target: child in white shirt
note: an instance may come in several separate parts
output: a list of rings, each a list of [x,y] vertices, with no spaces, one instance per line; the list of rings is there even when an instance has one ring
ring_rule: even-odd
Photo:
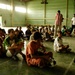
[[[55,39],[54,44],[54,51],[59,52],[70,52],[71,49],[69,49],[69,45],[63,45],[62,35],[61,31],[58,31],[57,34],[58,35]]]

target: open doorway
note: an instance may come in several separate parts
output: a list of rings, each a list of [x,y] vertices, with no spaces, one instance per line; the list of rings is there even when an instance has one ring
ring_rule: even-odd
[[[2,16],[0,14],[0,27],[2,27]]]

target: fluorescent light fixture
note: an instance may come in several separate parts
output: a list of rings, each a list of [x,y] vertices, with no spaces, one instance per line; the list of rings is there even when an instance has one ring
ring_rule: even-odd
[[[26,9],[22,7],[15,7],[15,11],[23,13],[26,13]]]

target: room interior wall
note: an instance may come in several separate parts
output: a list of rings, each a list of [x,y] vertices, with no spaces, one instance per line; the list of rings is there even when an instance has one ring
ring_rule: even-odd
[[[25,26],[25,13],[16,12],[15,9],[16,5],[18,7],[24,7],[25,9],[25,3],[18,0],[0,0],[0,3],[3,4],[9,5],[12,6],[12,10],[2,9],[0,7],[0,15],[2,15],[2,23],[4,27],[9,27],[12,26],[10,27],[19,26]],[[5,23],[6,23],[6,24],[5,25]]]
[[[71,26],[71,18],[72,18],[75,11],[75,0],[47,0],[48,4],[41,4],[42,0],[30,0],[30,1],[26,3],[27,2],[23,2],[19,0],[0,0],[0,3],[7,4],[13,6],[13,10],[9,10],[1,9],[0,7],[0,15],[2,15],[2,22],[3,26],[10,27],[8,26],[13,26],[11,27],[16,26],[26,26],[26,24],[37,25],[54,25],[55,17],[56,12],[57,14],[57,10],[60,10],[63,15],[64,19],[63,23],[62,24],[62,25]],[[26,13],[20,13],[15,11],[15,6],[24,7],[26,8]]]
[[[33,25],[33,24],[36,25],[54,25],[55,19],[55,15],[59,9],[63,15],[64,19],[63,23],[62,24],[62,25],[71,26],[71,18],[73,17],[74,11],[74,0],[47,0],[48,4],[44,5],[46,4],[41,4],[42,0],[33,0],[29,2],[28,1],[27,6],[28,12],[30,11],[32,13],[28,13],[27,14],[26,20],[28,24],[29,23]]]

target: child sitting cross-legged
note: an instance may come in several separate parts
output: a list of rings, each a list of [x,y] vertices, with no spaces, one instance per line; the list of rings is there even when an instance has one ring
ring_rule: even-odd
[[[3,47],[6,53],[6,56],[11,58],[15,58],[15,57],[19,59],[20,61],[24,61],[23,60],[22,52],[21,52],[24,45],[24,43],[16,37],[15,32],[19,32],[17,31],[12,30],[14,29],[9,29],[8,31],[8,35],[7,36],[4,40],[3,43]]]
[[[29,66],[37,66],[41,68],[45,67],[46,66],[51,66],[51,62],[53,61],[54,66],[56,63],[56,62],[53,58],[53,53],[51,52],[47,52],[46,53],[45,48],[41,43],[42,37],[40,33],[39,32],[35,32],[34,35],[34,40],[29,41],[28,45],[27,43],[26,52],[26,61]],[[41,48],[41,50],[40,51],[37,49]]]
[[[54,45],[54,51],[59,52],[70,52],[71,50],[70,48],[69,50],[69,45],[64,45],[63,43],[62,36],[62,32],[60,31],[57,32],[57,37],[55,38]]]

